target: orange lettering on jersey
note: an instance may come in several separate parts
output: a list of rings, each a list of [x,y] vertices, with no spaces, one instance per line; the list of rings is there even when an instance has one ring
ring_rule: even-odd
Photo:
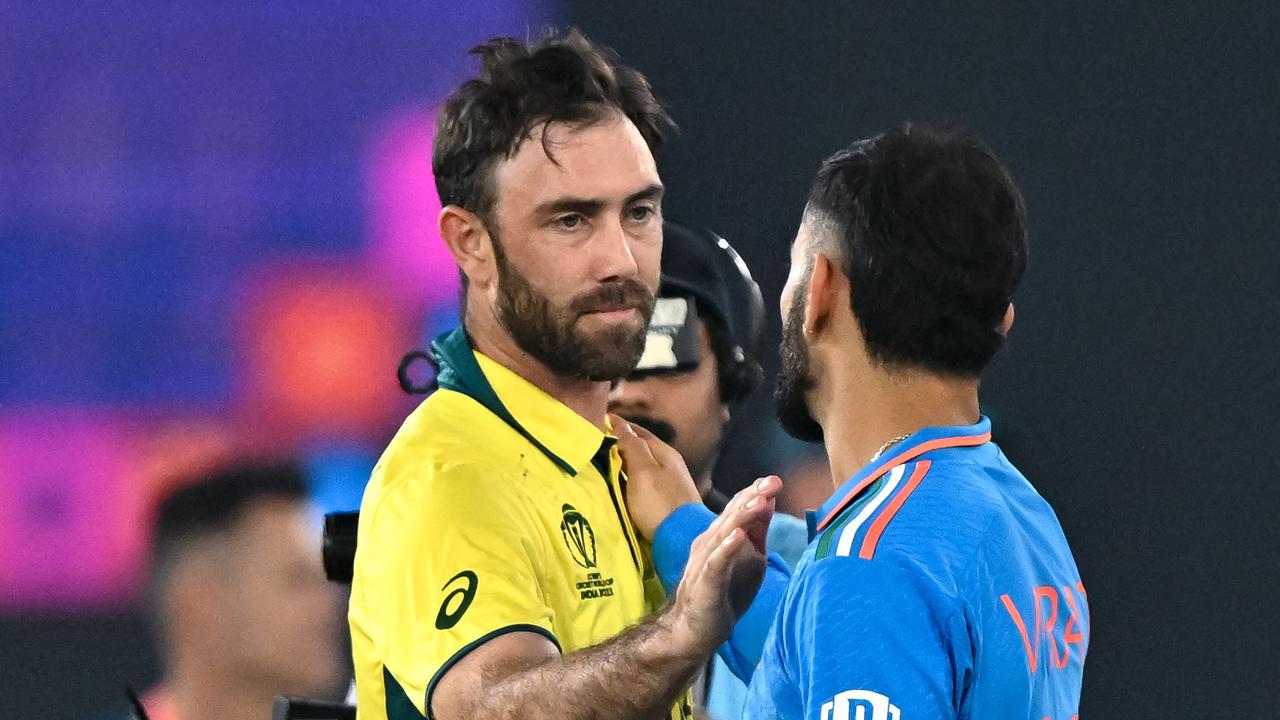
[[[1084,644],[1084,637],[1081,629],[1083,622],[1080,615],[1078,606],[1069,586],[1063,585],[1062,590],[1062,596],[1070,610],[1070,616],[1064,632],[1064,643],[1078,645],[1080,654],[1083,659],[1085,653]]]
[[[1001,600],[1019,633],[1026,653],[1030,672],[1036,673],[1039,663],[1039,653],[1042,643],[1047,641],[1049,651],[1048,666],[1052,669],[1064,669],[1070,661],[1072,644],[1078,645],[1079,657],[1084,658],[1084,632],[1087,628],[1080,612],[1080,607],[1070,587],[1065,585],[1061,589],[1061,596],[1070,614],[1061,633],[1063,643],[1060,651],[1056,629],[1058,616],[1059,592],[1057,588],[1047,585],[1032,588],[1032,599],[1035,612],[1033,629],[1028,633],[1027,625],[1009,594],[1001,595]],[[1083,586],[1077,583],[1077,588],[1083,593]]]
[[[1030,672],[1035,674],[1038,664],[1038,636],[1036,646],[1032,645],[1023,620],[1019,611],[1008,594],[1002,594],[1001,600],[1020,633],[1027,656]]]
[[[1055,588],[1051,586],[1038,586],[1033,592],[1036,604],[1037,625],[1036,632],[1037,639],[1042,635],[1048,639],[1050,654],[1049,660],[1052,666],[1057,669],[1065,667],[1069,659],[1069,647],[1066,647],[1063,654],[1059,656],[1056,638],[1053,632],[1058,617],[1058,594]],[[1047,620],[1042,626],[1040,620],[1041,598],[1048,598],[1050,602],[1050,608]]]

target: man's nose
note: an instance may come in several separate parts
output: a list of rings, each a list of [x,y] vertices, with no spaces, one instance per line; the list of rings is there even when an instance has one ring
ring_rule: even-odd
[[[645,411],[650,407],[649,398],[643,387],[644,383],[639,381],[622,379],[612,386],[608,398],[608,406],[610,412],[622,414],[629,412]]]
[[[606,221],[597,235],[592,247],[594,274],[598,281],[635,277],[638,272],[638,265],[632,252],[631,239],[623,227],[621,219]]]

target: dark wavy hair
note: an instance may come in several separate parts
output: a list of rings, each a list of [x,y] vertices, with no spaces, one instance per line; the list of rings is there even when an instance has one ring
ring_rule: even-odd
[[[955,126],[907,123],[887,133],[855,143],[824,161],[811,188],[806,213],[835,228],[841,264],[850,279],[852,307],[872,358],[882,363],[924,368],[937,373],[977,377],[1005,342],[999,326],[1027,265],[1027,248],[1025,202],[1004,166],[980,138]]]
[[[551,33],[530,44],[511,38],[495,38],[470,50],[482,60],[478,76],[462,84],[448,99],[438,120],[432,163],[438,194],[443,205],[456,205],[486,218],[496,200],[492,183],[492,169],[498,159],[511,157],[539,126],[557,122],[588,125],[598,122],[617,112],[632,121],[652,150],[661,143],[665,132],[676,127],[653,93],[647,79],[638,71],[620,64],[613,51],[593,45],[582,33],[573,28],[564,34]]]

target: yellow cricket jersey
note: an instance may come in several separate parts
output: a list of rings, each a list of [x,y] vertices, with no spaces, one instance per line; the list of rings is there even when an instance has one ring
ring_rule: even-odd
[[[625,511],[622,473],[615,439],[519,376],[474,350],[461,328],[432,343],[440,367],[438,389],[409,416],[377,464],[362,503],[349,615],[360,719],[395,720],[430,717],[431,694],[440,676],[469,651],[504,632],[522,631],[542,634],[567,653],[603,642],[656,611],[665,599],[646,547],[640,543]],[[687,690],[671,709],[670,719],[691,718],[690,698]]]

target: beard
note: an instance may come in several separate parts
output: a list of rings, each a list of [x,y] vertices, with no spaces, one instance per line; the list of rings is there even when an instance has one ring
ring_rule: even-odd
[[[781,427],[791,436],[804,442],[819,443],[823,441],[824,436],[822,427],[814,418],[807,404],[806,395],[816,385],[810,366],[808,347],[803,335],[803,326],[805,309],[804,292],[796,292],[797,301],[793,304],[783,325],[780,349],[780,366],[774,393],[776,414]]]
[[[495,236],[494,243],[498,280],[497,318],[521,349],[535,358],[556,374],[595,382],[616,380],[629,374],[640,359],[644,348],[648,323],[654,309],[655,293],[634,278],[612,281],[571,300],[565,308],[556,308],[547,296],[538,292],[524,275],[508,261]],[[578,321],[588,313],[634,307],[639,312],[643,321],[637,325],[618,324],[590,334],[578,327]]]

